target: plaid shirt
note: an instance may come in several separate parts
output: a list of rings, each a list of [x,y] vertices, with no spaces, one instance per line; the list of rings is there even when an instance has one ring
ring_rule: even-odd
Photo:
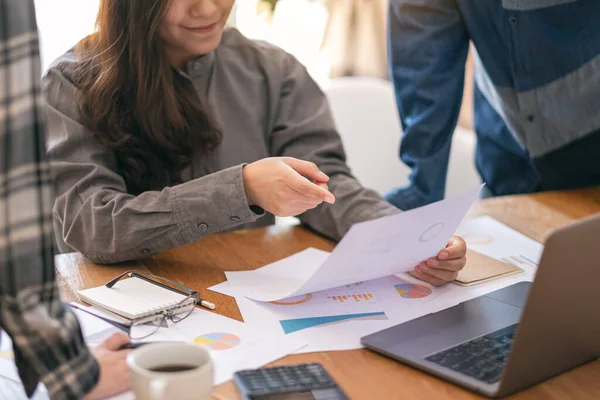
[[[73,313],[67,310],[60,300],[55,278],[53,259],[51,219],[52,198],[51,194],[49,165],[44,159],[43,130],[40,105],[40,68],[37,32],[33,0],[0,0],[0,328],[5,330],[13,340],[15,359],[27,395],[31,396],[40,380],[45,384],[52,399],[69,399],[80,398],[94,386],[99,377],[99,367],[85,345],[78,323]]]

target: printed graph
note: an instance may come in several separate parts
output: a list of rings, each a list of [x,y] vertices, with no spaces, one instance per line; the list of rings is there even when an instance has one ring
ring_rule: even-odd
[[[367,283],[361,281],[351,284],[346,285],[319,293],[319,298],[315,299],[321,303],[332,303],[349,305],[350,304],[372,304],[376,303],[377,297],[375,292],[371,289]]]
[[[523,255],[518,255],[520,256],[511,256],[507,258],[502,258],[502,261],[506,262],[506,263],[519,267],[523,266],[527,266],[535,268],[538,266],[538,263],[527,257]]]
[[[230,333],[218,333],[210,333],[199,336],[194,339],[194,342],[197,344],[205,345],[209,347],[214,350],[226,350],[238,346],[241,340],[238,336]]]
[[[271,301],[270,304],[285,306],[289,306],[301,304],[305,303],[311,300],[313,297],[311,293],[308,294],[278,301]]]
[[[423,298],[429,296],[432,292],[432,290],[426,286],[422,285],[414,284],[406,282],[407,283],[402,283],[394,285],[395,289],[402,298],[409,299],[414,299]]]
[[[375,301],[372,293],[359,293],[361,294],[339,295],[327,296],[327,299],[334,301],[334,302],[342,304],[347,302],[354,303],[372,303]]]
[[[388,318],[384,312],[375,312],[371,313],[348,314],[340,315],[303,318],[297,319],[281,320],[280,324],[285,334],[289,334],[295,332],[314,327],[331,325],[341,323],[352,320],[353,321],[376,320],[388,320]]]

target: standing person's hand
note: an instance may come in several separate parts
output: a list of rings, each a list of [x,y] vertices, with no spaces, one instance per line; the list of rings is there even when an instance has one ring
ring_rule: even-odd
[[[130,372],[126,363],[126,357],[132,350],[118,350],[121,346],[130,342],[129,337],[122,333],[115,333],[109,337],[91,351],[99,365],[100,369],[100,374],[99,379],[95,387],[85,396],[84,400],[89,400],[104,399],[124,392],[130,388],[131,384]]]
[[[334,203],[336,198],[327,190],[326,182],[330,179],[313,163],[289,157],[281,157],[277,158],[266,158],[243,167],[243,176],[246,194],[249,205],[256,205],[277,216],[285,217],[297,215],[314,208],[323,202]]]
[[[438,286],[455,279],[466,263],[466,253],[467,247],[465,242],[461,237],[453,236],[447,246],[439,252],[437,256],[421,262],[411,273],[414,276],[433,285]]]

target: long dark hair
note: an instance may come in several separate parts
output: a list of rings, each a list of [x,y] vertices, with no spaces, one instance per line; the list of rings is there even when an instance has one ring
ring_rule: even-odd
[[[84,125],[99,139],[115,151],[120,172],[124,178],[129,193],[138,194],[147,190],[158,190],[181,182],[181,170],[190,165],[193,148],[210,149],[219,145],[222,137],[203,108],[191,83],[172,68],[165,55],[159,34],[160,24],[169,8],[170,0],[101,0],[96,25],[96,32],[84,39],[77,45],[76,50],[81,60],[77,69],[78,83],[81,89],[80,110]]]

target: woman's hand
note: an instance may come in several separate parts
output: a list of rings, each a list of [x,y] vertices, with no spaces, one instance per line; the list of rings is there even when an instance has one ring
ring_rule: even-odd
[[[466,264],[466,253],[467,247],[465,242],[461,237],[453,236],[446,248],[440,251],[437,256],[421,262],[411,273],[414,276],[433,285],[438,286],[453,280],[457,277],[458,273]]]
[[[297,215],[314,208],[323,202],[334,204],[336,198],[328,191],[326,183],[329,179],[314,163],[288,157],[280,157],[276,158],[266,158],[247,165],[242,169],[246,195],[249,205],[256,205],[277,216],[284,217]]]

